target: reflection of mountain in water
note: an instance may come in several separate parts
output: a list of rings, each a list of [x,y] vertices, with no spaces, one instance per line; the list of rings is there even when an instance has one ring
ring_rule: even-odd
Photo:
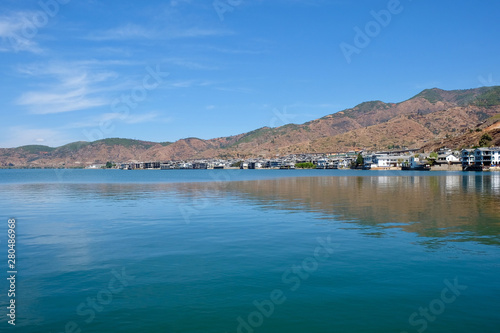
[[[249,200],[263,209],[278,209],[290,211],[304,210],[319,213],[326,219],[339,220],[349,223],[349,227],[368,228],[373,235],[395,228],[427,237],[459,241],[475,241],[485,244],[500,244],[500,175],[492,174],[462,174],[449,176],[395,176],[290,178],[269,180],[209,183],[172,184],[156,185],[157,189],[169,192],[174,191],[178,197],[190,198],[195,206],[209,195],[213,198],[237,197],[241,200]],[[373,226],[379,228],[373,233]]]
[[[43,193],[43,195],[26,197],[17,199],[32,201],[32,204],[46,202],[48,198],[57,197],[55,192],[62,191],[70,194],[65,198],[71,201],[88,200],[93,199],[97,195],[106,200],[124,200],[141,209],[146,201],[151,203],[150,209],[162,210],[162,204],[157,202],[158,199],[177,205],[184,210],[202,214],[203,209],[218,200],[223,201],[234,199],[257,206],[261,209],[283,210],[291,212],[302,211],[316,212],[320,217],[334,222],[343,221],[346,228],[366,228],[368,233],[375,236],[386,233],[389,229],[396,228],[433,239],[422,240],[431,244],[441,240],[474,241],[486,244],[500,245],[500,174],[458,174],[447,176],[394,176],[285,178],[270,180],[201,183],[140,184],[135,183],[109,184],[60,184],[56,186],[43,184],[21,185],[14,186],[30,186],[30,191],[18,193]]]
[[[500,244],[500,175],[474,175],[467,175],[412,177],[387,177],[383,176],[363,177],[331,177],[299,178],[228,183],[224,188],[231,191],[245,193],[245,197],[255,199],[273,206],[273,208],[294,209],[302,208],[322,213],[329,216],[355,222],[357,226],[375,226],[383,229],[396,227],[405,231],[414,232],[421,236],[434,237],[450,237],[455,240],[463,240],[476,241],[487,244]]]

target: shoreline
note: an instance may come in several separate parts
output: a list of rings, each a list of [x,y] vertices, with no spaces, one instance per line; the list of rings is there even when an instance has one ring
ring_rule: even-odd
[[[370,171],[374,172],[397,171],[404,171],[399,168],[388,168],[366,169],[351,169],[349,168],[333,169],[299,168],[290,169],[270,168],[243,169],[234,167],[230,167],[222,169],[216,169],[212,168],[206,169],[156,169],[134,169],[128,170],[116,168],[82,168],[78,167],[72,168],[44,167],[0,167],[0,170],[90,170],[94,171],[103,170],[112,171],[110,170],[121,171],[180,171],[178,170],[186,171],[199,171],[203,170],[207,171],[218,170],[261,170],[284,171],[291,171],[295,170],[299,171],[312,170],[318,170],[320,173],[322,170],[355,171]],[[439,172],[489,172],[496,172],[500,171],[500,168],[492,168],[488,170],[478,171],[464,171],[461,167],[441,167],[431,167],[430,171]],[[407,170],[410,171],[421,171],[419,170]]]

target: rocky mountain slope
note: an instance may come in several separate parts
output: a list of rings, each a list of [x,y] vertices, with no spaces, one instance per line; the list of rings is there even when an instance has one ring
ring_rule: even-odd
[[[484,87],[475,89],[447,91],[435,88],[425,90],[408,100],[398,103],[385,103],[381,101],[374,101],[362,103],[353,108],[341,111],[300,125],[290,124],[274,128],[264,127],[241,135],[204,140],[193,138],[182,139],[172,143],[166,142],[160,143],[126,139],[106,139],[93,142],[77,142],[56,148],[44,146],[26,146],[8,149],[0,149],[0,166],[32,166],[53,166],[80,167],[94,163],[160,160],[174,160],[217,157],[224,158],[270,157],[279,154],[346,151],[356,149],[382,150],[403,147],[431,150],[443,146],[457,148],[476,145],[481,131],[492,132],[494,144],[497,137],[497,123],[500,119],[500,87]]]

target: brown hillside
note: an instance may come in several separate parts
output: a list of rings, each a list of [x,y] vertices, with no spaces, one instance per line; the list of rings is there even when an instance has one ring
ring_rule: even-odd
[[[94,163],[140,161],[182,160],[200,158],[225,158],[270,157],[279,154],[341,151],[359,148],[374,150],[383,150],[393,146],[420,148],[427,150],[434,149],[444,145],[455,148],[477,144],[479,135],[475,128],[491,132],[497,145],[497,120],[496,115],[500,113],[500,87],[485,87],[475,89],[447,91],[434,88],[423,91],[414,97],[400,103],[387,103],[376,101],[362,103],[353,108],[341,111],[300,125],[290,124],[275,128],[264,127],[250,132],[237,135],[206,140],[191,138],[179,140],[174,143],[159,143],[126,139],[106,139],[93,142],[78,142],[55,148],[40,146],[27,146],[9,149],[0,149],[0,166],[52,166],[79,167]]]

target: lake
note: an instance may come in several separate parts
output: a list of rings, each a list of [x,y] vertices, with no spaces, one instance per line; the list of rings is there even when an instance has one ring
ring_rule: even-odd
[[[500,173],[308,170],[189,170],[143,171],[98,170],[0,170],[0,211],[4,222],[0,232],[0,247],[3,254],[0,287],[0,331],[33,332],[310,332],[499,332],[500,323]],[[8,325],[7,222],[9,218],[16,218],[16,326]]]

